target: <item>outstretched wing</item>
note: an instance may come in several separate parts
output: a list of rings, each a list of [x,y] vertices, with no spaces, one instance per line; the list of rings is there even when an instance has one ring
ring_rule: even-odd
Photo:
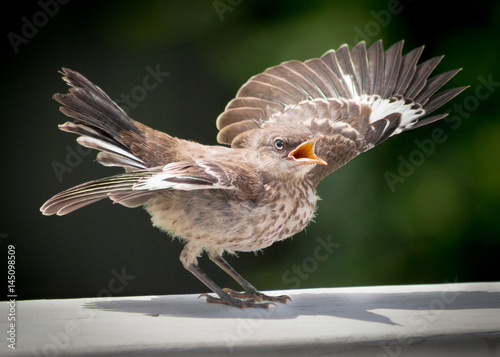
[[[235,191],[235,195],[245,196],[248,190],[244,189],[255,183],[255,178],[251,171],[241,167],[225,166],[212,161],[202,160],[173,162],[164,166],[135,171],[84,183],[59,193],[47,201],[40,209],[44,215],[64,215],[82,207],[109,197],[114,203],[118,203],[127,207],[135,207],[145,204],[156,192],[168,190],[179,190],[218,189]]]
[[[417,64],[423,49],[418,48],[402,56],[403,41],[398,42],[384,52],[382,42],[378,40],[368,50],[362,41],[350,51],[345,44],[337,50],[330,50],[321,57],[303,62],[289,61],[268,69],[252,78],[240,88],[237,94],[217,120],[219,143],[240,147],[246,147],[253,132],[269,125],[287,122],[324,136],[316,145],[316,155],[327,162],[327,166],[316,167],[311,173],[311,179],[317,182],[359,154],[371,148],[393,135],[425,125],[445,117],[447,113],[428,116],[467,87],[454,88],[437,93],[440,88],[460,70],[454,70],[428,78],[443,56]]]

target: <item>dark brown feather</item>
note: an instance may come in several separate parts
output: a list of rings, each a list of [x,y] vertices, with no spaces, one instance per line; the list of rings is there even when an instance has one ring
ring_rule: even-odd
[[[402,94],[406,96],[406,91],[415,73],[417,63],[423,51],[424,47],[422,46],[411,51],[403,57],[398,78],[398,82],[393,92],[397,94]]]
[[[352,49],[351,53],[352,61],[354,68],[354,72],[358,83],[360,88],[360,93],[367,93],[370,86],[370,77],[369,70],[368,55],[365,42],[363,41],[358,44]]]
[[[444,57],[440,56],[441,57],[436,57],[426,61],[417,66],[414,76],[411,81],[410,84],[405,93],[405,97],[412,99],[416,98],[427,83],[427,79],[432,72],[442,59]]]
[[[384,82],[384,77],[385,61],[383,48],[381,39],[372,44],[368,50],[368,57],[370,77],[370,89],[365,93],[369,95],[382,93]]]
[[[401,93],[394,93],[394,89],[398,80],[399,76],[398,76],[402,59],[401,54],[403,43],[403,41],[400,41],[389,48],[385,53],[385,61],[384,84],[384,89],[380,94],[384,98],[389,98],[396,94],[403,94]]]
[[[352,83],[352,88],[351,86],[350,91],[356,95],[360,95],[362,93],[361,88],[356,77],[356,76],[348,46],[343,44],[335,53],[336,58],[339,66],[342,72],[343,76],[347,76],[351,79]]]

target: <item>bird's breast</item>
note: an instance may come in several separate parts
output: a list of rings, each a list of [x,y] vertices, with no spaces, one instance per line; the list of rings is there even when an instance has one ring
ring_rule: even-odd
[[[294,185],[287,183],[280,185],[274,185],[266,188],[265,197],[257,203],[232,200],[225,196],[216,192],[218,190],[181,191],[166,193],[159,195],[147,205],[147,209],[152,216],[154,225],[174,236],[182,237],[187,241],[198,241],[201,246],[210,247],[219,247],[226,250],[243,251],[251,251],[264,248],[275,242],[289,237],[302,230],[309,222],[313,218],[317,199],[314,188],[307,185]]]
[[[292,194],[289,194],[284,201],[284,210],[281,206],[280,209],[284,211],[280,217],[283,225],[277,240],[283,240],[299,232],[305,228],[314,216],[318,197],[316,195],[315,189],[307,185],[295,185],[291,187],[287,187]]]

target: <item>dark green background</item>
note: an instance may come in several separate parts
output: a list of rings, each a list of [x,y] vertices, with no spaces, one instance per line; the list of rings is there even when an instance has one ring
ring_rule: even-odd
[[[38,208],[55,193],[85,181],[115,174],[121,170],[103,167],[94,162],[95,154],[84,150],[60,183],[52,166],[67,163],[68,150],[77,150],[75,136],[57,130],[57,125],[66,121],[51,95],[68,90],[57,71],[63,66],[79,71],[116,99],[142,84],[148,66],[170,74],[129,112],[133,118],[172,135],[209,144],[216,144],[215,118],[249,77],[285,60],[314,58],[346,42],[352,46],[362,38],[371,43],[381,38],[386,46],[405,38],[404,53],[425,44],[424,59],[447,54],[435,73],[458,68],[464,68],[446,87],[470,85],[469,89],[443,108],[451,112],[452,119],[397,136],[359,157],[321,183],[317,192],[322,196],[314,223],[292,239],[274,245],[259,254],[241,253],[239,259],[228,257],[237,270],[260,289],[274,289],[392,284],[408,284],[500,280],[500,74],[499,68],[500,2],[478,1],[448,5],[424,1],[395,3],[391,1],[218,1],[233,8],[219,16],[213,1],[115,1],[72,1],[59,7],[56,14],[15,52],[7,37],[10,32],[20,35],[24,17],[31,21],[41,9],[38,2],[16,2],[11,10],[3,9],[1,124],[2,201],[0,216],[0,254],[6,256],[9,243],[16,246],[17,292],[20,299],[92,296],[110,294],[109,284],[117,271],[135,277],[113,286],[112,295],[134,295],[192,293],[208,290],[180,266],[178,258],[182,245],[151,226],[148,214],[141,209],[129,209],[103,201],[63,217],[43,217]],[[402,160],[418,160],[413,172],[391,190],[386,178],[387,172],[397,175]],[[204,257],[199,263],[221,285],[236,286]],[[319,240],[329,239],[338,245],[327,257],[315,258]],[[444,133],[425,154],[416,141],[429,143],[438,127]],[[480,78],[497,83],[487,90]]]

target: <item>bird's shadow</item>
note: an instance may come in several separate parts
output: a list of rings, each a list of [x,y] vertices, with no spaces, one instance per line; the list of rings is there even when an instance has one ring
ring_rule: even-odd
[[[123,298],[119,300],[99,301],[86,304],[86,308],[110,311],[141,314],[153,317],[173,317],[223,319],[261,319],[265,320],[292,319],[305,315],[318,316],[329,316],[392,325],[399,325],[378,310],[390,309],[415,311],[415,317],[419,314],[427,315],[444,310],[491,309],[500,309],[500,292],[470,291],[453,290],[445,292],[441,291],[401,293],[302,293],[295,296],[291,294],[293,301],[264,309],[249,308],[239,309],[223,305],[205,303],[201,298],[199,302],[191,295],[163,296],[142,299],[138,298]]]

